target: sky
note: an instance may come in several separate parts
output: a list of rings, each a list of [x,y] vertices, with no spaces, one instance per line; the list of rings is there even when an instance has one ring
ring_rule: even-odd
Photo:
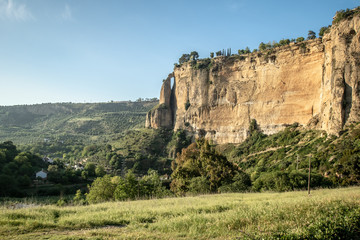
[[[251,49],[257,48],[260,42],[277,41],[288,38],[307,37],[308,31],[312,30],[318,33],[321,27],[330,25],[337,10],[360,6],[360,0],[311,0],[293,1],[277,0],[273,1],[263,0],[112,0],[0,0],[0,105],[12,105],[57,102],[101,102],[135,100],[139,98],[148,98],[159,97],[162,80],[167,77],[182,54],[197,51],[201,58],[209,57],[209,53],[224,49],[231,48],[233,53],[248,46]]]

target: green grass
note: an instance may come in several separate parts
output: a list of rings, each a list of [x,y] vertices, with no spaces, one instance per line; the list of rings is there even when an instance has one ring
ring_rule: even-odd
[[[70,206],[66,207],[46,206],[41,206],[24,209],[13,210],[2,207],[0,214],[0,239],[7,239],[358,239],[360,220],[360,186],[340,189],[326,189],[313,191],[310,197],[305,191],[280,193],[239,193],[215,195],[206,195],[194,197],[178,198],[124,202],[112,202],[87,206]]]

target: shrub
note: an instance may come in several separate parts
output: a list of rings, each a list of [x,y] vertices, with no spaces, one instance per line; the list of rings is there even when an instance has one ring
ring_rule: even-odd
[[[111,179],[110,175],[106,175],[103,177],[99,177],[95,179],[91,186],[88,186],[89,190],[89,192],[86,196],[86,200],[90,203],[97,203],[112,200],[113,196],[116,186],[111,180]]]
[[[232,183],[219,187],[218,191],[221,193],[228,192],[244,192],[249,190],[251,186],[251,180],[249,175],[244,172],[238,172],[234,177]]]
[[[201,177],[196,177],[191,179],[189,183],[189,192],[193,194],[202,194],[209,193],[210,191],[210,184],[209,180],[205,177],[203,176],[199,176]]]
[[[325,26],[320,28],[319,35],[319,37],[323,37],[325,33],[328,33],[331,26],[330,25],[326,27]]]
[[[303,42],[305,40],[304,37],[298,37],[296,40],[297,43]]]
[[[185,110],[189,110],[188,109],[191,105],[189,101],[189,99],[185,104]]]
[[[80,189],[78,190],[77,190],[75,195],[73,199],[73,203],[77,205],[85,205],[86,201],[85,198]]]

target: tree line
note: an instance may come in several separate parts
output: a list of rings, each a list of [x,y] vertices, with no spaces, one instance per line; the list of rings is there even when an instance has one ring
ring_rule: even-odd
[[[291,43],[300,43],[304,41],[305,41],[305,37],[297,37],[299,38],[287,39],[283,39],[278,42],[276,41],[266,43],[262,42],[259,44],[258,49],[254,49],[251,51],[249,47],[247,47],[244,49],[239,49],[237,52],[238,55],[248,54],[252,52],[262,51],[263,51],[271,49],[282,46],[288,45]],[[191,61],[195,61],[199,59],[199,55],[197,51],[193,51],[189,54],[183,54],[179,59],[178,63],[173,64],[176,66],[179,66],[186,62]],[[212,58],[222,56],[228,57],[233,55],[230,47],[229,49],[224,49],[214,52],[210,52],[210,58]],[[324,34],[329,32],[331,25],[327,26],[325,26],[320,29],[318,34],[321,39],[324,35]],[[316,34],[313,30],[309,30],[308,33],[306,40],[316,39]]]

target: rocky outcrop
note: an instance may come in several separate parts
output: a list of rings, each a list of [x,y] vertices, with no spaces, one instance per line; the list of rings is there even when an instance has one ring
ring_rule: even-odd
[[[171,91],[172,93],[171,84],[171,80],[173,77],[173,73],[172,73],[168,75],[167,79],[164,80],[161,90],[160,95],[159,104],[147,113],[145,126],[147,127],[160,128],[172,128],[173,126],[173,119],[171,101]]]
[[[331,133],[336,133],[340,131],[346,123],[360,121],[360,110],[359,106],[360,88],[359,84],[360,76],[360,19],[358,16],[333,26],[330,33],[324,36],[323,40],[323,44],[325,48],[324,55],[324,71],[322,77],[322,94],[320,99],[321,105],[319,128],[323,129]]]
[[[331,31],[322,38],[299,43],[294,43],[265,52],[258,52],[240,56],[220,57],[208,60],[191,61],[176,67],[173,72],[163,84],[160,96],[160,106],[148,113],[146,126],[155,128],[164,127],[178,129],[185,129],[191,134],[197,136],[201,135],[218,143],[238,143],[243,141],[248,135],[250,120],[255,118],[263,133],[272,134],[295,122],[308,127],[325,130],[330,133],[338,133],[347,122],[360,121],[359,97],[360,37],[360,17],[354,17],[331,27]],[[170,77],[174,77],[174,83],[171,89]]]

